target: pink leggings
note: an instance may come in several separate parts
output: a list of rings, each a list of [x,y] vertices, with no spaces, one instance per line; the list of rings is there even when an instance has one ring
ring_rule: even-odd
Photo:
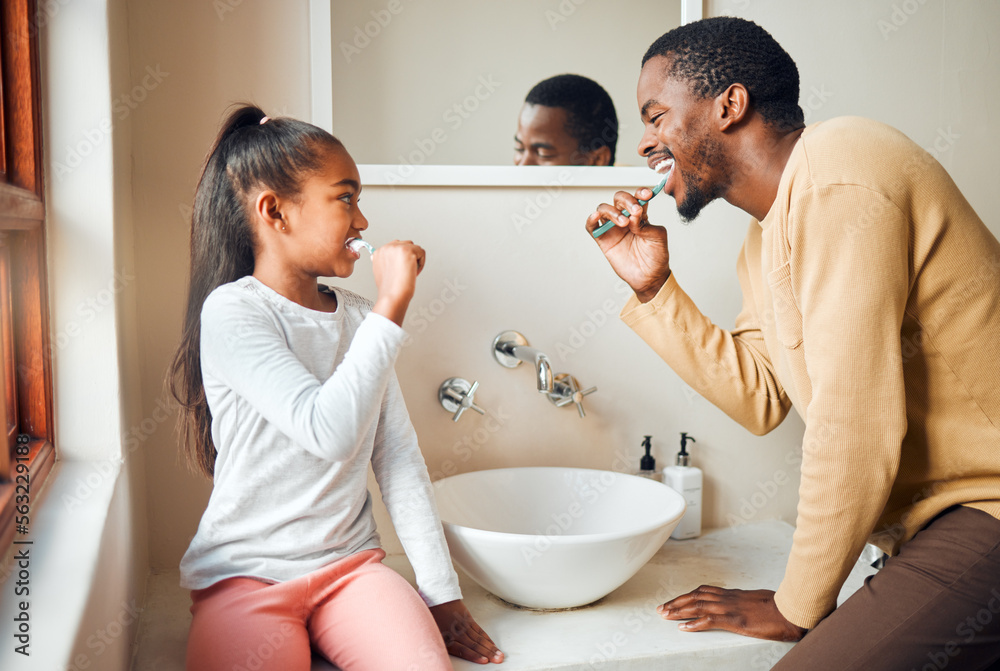
[[[273,584],[250,578],[233,577],[192,593],[192,620],[187,647],[187,671],[309,671],[312,648],[345,671],[451,671],[452,667],[441,635],[426,605],[406,580],[380,562],[386,554],[379,548],[356,553],[300,578]]]

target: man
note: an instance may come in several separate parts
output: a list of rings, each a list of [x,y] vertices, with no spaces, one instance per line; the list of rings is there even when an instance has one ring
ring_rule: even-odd
[[[613,164],[618,136],[618,121],[613,103],[608,93],[596,82],[580,75],[562,74],[542,81],[531,89],[519,114],[517,130],[514,139],[514,164],[519,166],[530,165],[592,165],[601,166]]]
[[[757,435],[775,429],[793,404],[805,421],[797,522],[785,575],[777,590],[740,591],[705,586],[663,604],[658,610],[686,630],[724,629],[755,637],[789,641],[805,638],[778,663],[776,670],[1000,669],[1000,298],[1000,246],[938,162],[895,129],[851,116],[804,127],[796,65],[766,31],[749,21],[722,16],[688,24],[659,37],[645,55],[636,93],[645,129],[638,151],[655,170],[672,172],[664,187],[686,221],[719,197],[753,216],[736,268],[745,303],[732,331],[721,330],[701,314],[670,271],[666,229],[650,224],[636,198],[650,198],[649,190],[617,194],[586,220],[590,232],[608,219],[617,225],[596,240],[612,267],[635,291],[620,317],[695,389]],[[839,609],[835,598],[868,539],[890,555],[884,567]]]

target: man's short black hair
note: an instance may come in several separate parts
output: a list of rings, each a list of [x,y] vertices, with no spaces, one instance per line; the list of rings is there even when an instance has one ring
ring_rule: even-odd
[[[586,154],[605,146],[610,149],[610,163],[614,164],[618,132],[618,120],[611,97],[598,83],[586,77],[573,74],[562,74],[544,80],[535,85],[528,93],[525,102],[531,104],[565,109],[567,114],[566,132],[577,141],[580,152]]]
[[[715,97],[732,84],[741,83],[750,93],[750,103],[770,126],[783,130],[795,129],[804,126],[803,112],[799,106],[799,75],[794,61],[767,31],[752,21],[733,17],[714,17],[689,23],[669,31],[654,42],[643,56],[642,65],[655,56],[665,56],[671,59],[668,75],[689,80],[693,94],[703,97]]]

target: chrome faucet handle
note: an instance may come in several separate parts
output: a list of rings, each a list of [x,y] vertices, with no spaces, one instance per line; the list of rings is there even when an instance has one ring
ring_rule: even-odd
[[[456,423],[466,410],[471,409],[484,416],[485,411],[474,403],[474,396],[479,385],[478,381],[471,383],[464,379],[455,376],[444,381],[439,387],[438,396],[439,401],[446,411],[454,413],[452,419]]]
[[[597,391],[596,385],[581,391],[578,381],[572,376],[566,373],[562,373],[555,376],[553,392],[548,395],[550,401],[558,407],[563,407],[571,403],[575,403],[581,418],[586,416],[583,404],[583,398],[588,395]]]

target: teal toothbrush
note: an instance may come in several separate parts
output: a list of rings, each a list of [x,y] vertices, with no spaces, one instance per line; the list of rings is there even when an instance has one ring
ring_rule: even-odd
[[[646,205],[654,197],[661,192],[672,171],[672,167],[655,188],[652,189],[652,194],[649,199],[645,200],[639,199],[638,203],[642,206]],[[594,230],[592,234],[595,239],[599,237],[616,225],[613,221],[609,220]],[[632,215],[625,209],[620,212],[627,217]]]

